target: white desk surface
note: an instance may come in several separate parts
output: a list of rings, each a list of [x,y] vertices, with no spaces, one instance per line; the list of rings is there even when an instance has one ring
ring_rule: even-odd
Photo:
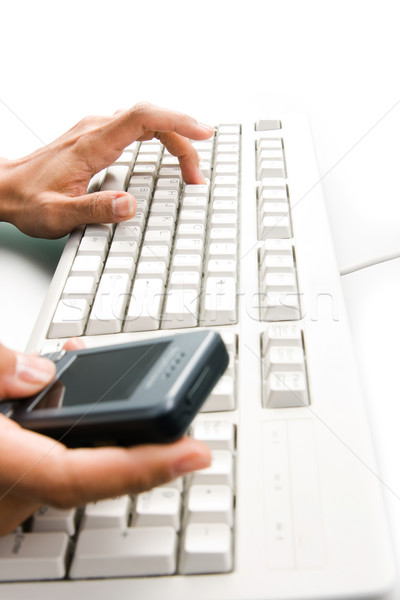
[[[250,112],[255,118],[275,112],[302,112],[309,116],[340,265],[342,269],[366,262],[378,262],[386,256],[400,255],[400,103],[398,1],[310,1],[224,0],[135,2],[118,0],[57,3],[41,0],[31,2],[8,3],[3,12],[0,46],[2,61],[0,85],[0,156],[20,156],[55,138],[86,114],[106,114],[143,100],[184,111],[207,123],[237,120]],[[400,413],[397,383],[400,324],[400,260],[396,260],[343,277],[356,348],[370,412],[395,546],[400,549],[400,439],[396,424]],[[62,243],[28,240],[5,224],[0,226],[0,341],[23,350],[48,287]]]

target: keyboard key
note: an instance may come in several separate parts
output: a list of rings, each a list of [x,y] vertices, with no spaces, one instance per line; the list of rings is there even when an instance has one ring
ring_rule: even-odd
[[[288,371],[303,371],[305,367],[304,362],[304,356],[303,349],[298,346],[271,346],[265,356],[265,361],[264,363],[271,372]]]
[[[158,216],[166,216],[171,218],[175,221],[177,210],[177,204],[170,202],[153,202],[151,209],[151,217]]]
[[[206,326],[217,325],[232,324],[236,322],[236,282],[234,277],[216,277],[210,276],[206,278],[205,287],[205,294],[201,318],[202,323]]]
[[[127,526],[132,501],[129,496],[121,496],[121,497],[109,499],[87,504],[85,507],[81,525],[81,530],[85,529],[124,528]]]
[[[184,192],[185,196],[199,196],[208,197],[209,193],[209,189],[208,185],[204,184],[189,184],[185,186]]]
[[[192,437],[205,443],[213,450],[227,450],[233,453],[235,442],[235,432],[233,423],[227,421],[206,419],[208,420],[200,420],[195,422],[192,428],[191,435]]]
[[[98,281],[100,277],[101,271],[103,267],[103,263],[101,257],[97,255],[88,256],[82,255],[78,255],[75,259],[71,268],[71,275],[78,276],[90,276],[95,277],[96,281]]]
[[[141,260],[150,261],[154,260],[155,261],[161,261],[167,263],[169,259],[170,255],[170,250],[168,246],[160,244],[161,245],[154,245],[145,243],[142,248],[141,255]]]
[[[218,382],[202,407],[201,412],[206,412],[229,411],[235,409],[235,387],[234,378],[229,375],[223,375]]]
[[[217,212],[212,214],[211,219],[211,226],[219,228],[220,227],[231,227],[229,228],[235,227],[236,229],[237,225],[238,217],[236,213],[227,213],[223,212],[221,213]]]
[[[213,191],[212,196],[214,201],[222,200],[229,201],[236,201],[238,198],[238,189],[230,187],[215,187]]]
[[[297,325],[286,323],[288,324],[277,324],[269,325],[265,332],[262,335],[262,348],[263,354],[264,356],[270,346],[296,346],[302,348],[302,333],[300,327]]]
[[[114,224],[91,224],[86,226],[85,231],[85,236],[102,236],[106,237],[109,242],[114,230]]]
[[[268,292],[284,292],[297,293],[297,280],[295,272],[286,272],[282,273],[278,272],[267,272],[267,273],[261,284],[268,294]]]
[[[260,239],[263,240],[274,238],[282,239],[283,238],[287,239],[292,237],[290,220],[289,216],[265,216],[261,219],[259,234],[260,232]]]
[[[259,192],[259,205],[263,202],[288,202],[288,196],[286,186],[279,189],[270,188],[265,185],[261,185]]]
[[[152,527],[159,526],[168,526],[176,530],[180,530],[181,494],[177,488],[160,487],[138,495],[136,501],[132,525],[141,527],[148,526]]]
[[[135,281],[132,291],[132,294],[127,313],[124,328],[124,332],[154,330],[159,328],[161,316],[161,311],[164,295],[164,283],[162,279],[139,279]]]
[[[171,236],[174,231],[175,225],[175,221],[174,217],[164,215],[160,216],[156,215],[151,211],[147,227],[147,231],[154,230],[161,231],[165,230],[170,232]]]
[[[62,295],[63,298],[83,298],[87,299],[89,303],[91,303],[96,290],[96,281],[95,277],[91,276],[72,276],[67,279]]]
[[[151,278],[160,279],[165,283],[167,275],[167,265],[165,261],[157,260],[159,261],[143,259],[140,259],[138,263],[136,276],[138,280],[143,278],[147,280]]]
[[[217,213],[224,213],[237,214],[238,210],[238,204],[237,200],[214,200],[212,204],[211,209],[212,214]]]
[[[177,238],[176,243],[174,249],[175,254],[197,254],[201,256],[203,255],[204,244],[202,238]]]
[[[172,242],[172,236],[171,231],[167,230],[150,230],[145,232],[144,243],[147,244],[158,244],[167,245],[171,248]]]
[[[76,523],[76,509],[68,509],[64,510],[58,509],[48,506],[43,506],[35,512],[32,518],[32,526],[31,528],[32,532],[64,532],[71,536],[75,535]]]
[[[149,176],[153,178],[154,179],[157,173],[157,166],[153,164],[142,164],[138,163],[140,164],[135,165],[132,172],[134,176],[138,175],[145,176]]]
[[[140,151],[137,156],[136,160],[135,165],[144,165],[148,164],[153,165],[156,167],[158,166],[160,160],[160,156],[158,153],[154,154],[147,153],[143,153]]]
[[[232,535],[230,527],[225,524],[204,524],[190,523],[186,529],[183,542],[179,570],[181,574],[211,573],[228,572],[232,570],[233,559],[232,556]]]
[[[215,260],[218,259],[230,259],[235,260],[237,253],[237,245],[234,243],[210,243],[208,250],[208,257]]]
[[[168,285],[169,289],[183,289],[183,288],[199,290],[200,289],[201,277],[199,271],[173,270],[172,269]]]
[[[161,187],[162,188],[157,188],[154,194],[153,200],[153,204],[164,203],[170,203],[176,206],[179,200],[179,192],[178,190]]]
[[[107,172],[101,188],[102,191],[109,190],[126,190],[127,180],[129,173],[129,167],[123,164],[119,165],[117,164],[115,165],[111,165],[107,170]]]
[[[205,226],[201,223],[191,223],[181,222],[178,226],[177,234],[179,238],[187,237],[192,239],[197,238],[204,239],[205,235]]]
[[[167,329],[191,327],[197,326],[198,320],[199,296],[199,291],[192,289],[186,289],[182,290],[170,289],[167,296],[165,310],[162,322],[162,328]]]
[[[108,258],[104,268],[104,273],[127,273],[130,279],[133,275],[136,263],[132,256],[126,256],[112,255],[108,257]]]
[[[270,372],[265,381],[265,402],[264,406],[267,408],[277,408],[300,407],[309,405],[307,383],[304,371],[298,372],[294,371],[286,372],[280,371],[278,372]]]
[[[201,256],[198,254],[178,254],[173,257],[171,266],[174,271],[179,271],[177,270],[186,271],[196,271],[201,275],[203,264],[202,266]]]
[[[241,129],[241,125],[239,124],[221,124],[218,129],[218,133],[221,134],[227,134],[231,135],[232,134],[239,134]]]
[[[78,255],[91,255],[100,256],[103,261],[106,255],[108,248],[108,243],[106,237],[102,236],[89,236],[91,235],[82,237],[80,245],[78,249]]]
[[[113,241],[134,241],[139,245],[141,241],[143,233],[142,229],[138,225],[134,225],[127,223],[121,223],[117,224],[114,235]]]
[[[115,161],[113,164],[130,166],[132,164],[135,157],[135,153],[129,150],[125,150]]]
[[[282,138],[268,138],[262,137],[257,140],[256,141],[257,152],[258,154],[263,150],[279,150],[283,149]]]
[[[205,196],[192,196],[188,195],[183,197],[182,206],[183,209],[204,209],[207,207],[208,203],[208,198]]]
[[[301,317],[301,313],[299,297],[298,293],[276,292],[262,292],[260,295],[260,317],[262,321],[288,321],[299,320]]]
[[[176,178],[171,178],[169,179],[165,178],[160,178],[157,182],[157,186],[156,191],[158,191],[164,189],[174,190],[179,191],[180,189],[180,179]]]
[[[174,573],[176,569],[176,558],[177,537],[173,528],[167,527],[154,527],[119,529],[85,530],[80,533],[70,571],[71,579],[83,578],[166,575]]]
[[[161,167],[159,171],[159,178],[178,179],[181,183],[182,179],[181,171],[179,167]]]
[[[226,485],[233,489],[234,479],[233,456],[229,451],[223,450],[214,450],[212,453],[212,462],[210,467],[195,472],[188,476],[188,479],[191,485],[218,485],[216,484]]]
[[[294,261],[292,255],[267,255],[263,260],[260,269],[260,280],[265,282],[267,273],[291,273],[295,274],[295,266]]]
[[[93,335],[109,333],[118,333],[121,329],[130,286],[130,277],[125,273],[116,274],[112,273],[103,273],[89,319],[86,335]]]
[[[111,243],[110,249],[109,256],[130,256],[136,261],[138,254],[139,250],[139,246],[137,241],[131,240],[124,240],[116,240]]]
[[[189,489],[185,514],[185,523],[225,523],[231,528],[233,524],[233,493],[231,488],[226,485],[192,485]]]
[[[192,208],[190,209],[185,209],[181,210],[180,215],[180,221],[183,222],[198,222],[205,223],[206,218],[206,214],[205,210],[194,209]]]
[[[210,259],[207,264],[207,275],[210,276],[232,277],[236,277],[237,265],[235,260],[229,259]]]
[[[257,179],[261,180],[262,179],[270,177],[286,177],[285,164],[283,160],[264,160],[257,166]]]
[[[255,130],[258,131],[264,131],[281,129],[282,125],[280,120],[263,119],[259,120],[255,123]]]
[[[52,339],[57,338],[80,336],[83,334],[90,307],[88,301],[85,299],[71,299],[67,298],[59,301],[48,332],[48,337]]]
[[[69,546],[69,538],[67,534],[62,532],[48,532],[44,533],[19,533],[7,535],[0,538],[0,581],[16,581],[50,579],[62,579],[65,575],[67,558]]]

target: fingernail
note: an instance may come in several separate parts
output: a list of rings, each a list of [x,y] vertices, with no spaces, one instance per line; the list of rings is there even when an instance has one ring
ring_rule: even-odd
[[[176,462],[173,468],[177,476],[186,474],[197,470],[206,468],[210,466],[211,462],[211,455],[207,453],[202,454],[196,454],[184,457]]]
[[[215,131],[215,127],[213,126],[208,125],[203,123],[199,123],[198,121],[197,125],[201,128],[205,130],[210,132],[210,134],[214,133]]]
[[[198,183],[201,184],[205,184],[206,182],[205,178],[200,168],[198,167],[196,168],[197,172]]]
[[[32,383],[47,383],[55,376],[55,367],[53,362],[47,359],[35,355],[17,354],[15,374],[17,378],[25,382]]]
[[[134,209],[132,197],[127,194],[120,196],[115,196],[112,201],[112,209],[115,216],[120,217],[127,217],[133,214]]]

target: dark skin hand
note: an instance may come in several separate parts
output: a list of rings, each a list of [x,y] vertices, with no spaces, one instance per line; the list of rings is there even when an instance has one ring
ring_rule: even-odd
[[[187,183],[203,183],[197,154],[189,140],[209,139],[213,132],[212,128],[199,124],[190,116],[145,104],[139,104],[128,110],[117,112],[113,117],[87,117],[51,144],[26,157],[11,161],[0,158],[0,220],[8,221],[30,236],[52,238],[61,237],[78,226],[89,223],[117,223],[133,217],[136,207],[135,198],[126,192],[110,191],[87,194],[86,190],[92,176],[113,162],[131,142],[158,138],[179,161],[184,179]],[[189,472],[209,466],[211,459],[210,450],[203,444],[187,437],[169,445],[147,445],[125,448],[68,449],[57,441],[24,429],[0,414],[0,535],[9,533],[42,505],[67,508],[98,500],[130,493],[139,493]],[[43,388],[55,375],[55,365],[45,358],[13,351],[0,345],[0,400],[29,396]],[[80,340],[68,340],[65,349],[82,347]]]

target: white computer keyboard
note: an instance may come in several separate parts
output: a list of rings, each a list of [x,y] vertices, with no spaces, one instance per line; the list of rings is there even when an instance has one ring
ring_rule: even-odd
[[[89,226],[71,234],[28,347],[46,353],[60,349],[66,336],[82,336],[87,347],[182,332],[191,327],[217,327],[225,340],[231,356],[230,365],[193,424],[190,434],[209,443],[213,451],[212,467],[136,497],[117,498],[64,512],[43,506],[23,530],[0,539],[0,596],[6,598],[46,598],[95,597],[99,599],[250,600],[383,598],[395,580],[392,554],[368,425],[354,361],[348,324],[309,128],[305,118],[292,116],[219,125],[213,140],[195,143],[208,185],[184,186],[176,161],[155,141],[132,145],[108,171],[94,179],[91,189],[129,189],[137,198],[138,210],[133,221],[117,225]]]

